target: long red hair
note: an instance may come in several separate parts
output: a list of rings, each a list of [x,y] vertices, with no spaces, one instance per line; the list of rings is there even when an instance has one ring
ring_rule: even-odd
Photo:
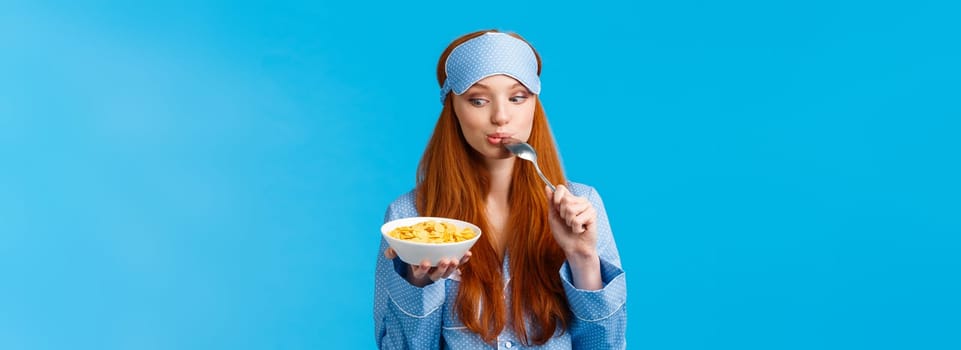
[[[564,331],[572,320],[559,272],[565,256],[551,235],[548,220],[548,204],[542,184],[533,167],[525,162],[514,167],[509,195],[510,213],[507,225],[507,251],[510,255],[511,309],[507,310],[504,298],[502,263],[504,257],[494,248],[487,235],[482,235],[473,247],[471,260],[461,268],[461,280],[455,306],[458,316],[465,326],[491,344],[507,324],[508,316],[515,332],[523,343],[541,345],[548,341],[558,329]],[[466,141],[453,109],[453,96],[449,93],[417,170],[416,205],[421,215],[455,218],[477,224],[483,232],[491,232],[486,213],[486,196],[489,190],[489,174],[480,156]],[[558,153],[539,98],[536,103],[531,135],[528,141],[538,152],[539,165],[547,177],[554,183],[566,183]],[[438,83],[442,85],[446,78],[445,61],[455,46],[494,29],[467,34],[453,41],[441,55],[437,68]],[[535,50],[540,75],[540,59]],[[522,40],[521,36],[510,34]]]

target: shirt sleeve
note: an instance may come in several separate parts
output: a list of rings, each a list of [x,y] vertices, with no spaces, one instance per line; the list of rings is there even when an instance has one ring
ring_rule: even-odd
[[[577,289],[571,281],[573,280],[569,264],[565,261],[560,270],[561,277],[574,319],[570,329],[574,349],[626,349],[626,304],[627,294],[625,277],[604,205],[599,195],[593,188],[589,188],[588,198],[597,211],[598,248],[603,286],[600,290],[592,291]]]
[[[405,280],[406,266],[399,258],[390,260],[383,256],[383,252],[387,247],[386,241],[382,238],[378,252],[375,276],[374,307],[375,340],[379,349],[436,349],[440,348],[441,326],[441,311],[445,298],[445,286],[443,282],[436,282],[421,288],[412,285]],[[413,200],[409,194],[389,206],[385,216],[385,222],[399,218],[415,216],[413,204],[404,202]]]

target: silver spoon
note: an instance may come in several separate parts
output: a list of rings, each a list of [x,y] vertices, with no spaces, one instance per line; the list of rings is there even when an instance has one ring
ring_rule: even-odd
[[[537,155],[532,146],[525,142],[512,138],[505,138],[500,142],[505,148],[518,157],[532,162],[537,173],[543,181],[544,183],[548,185],[552,192],[555,191],[555,187],[545,176],[540,169],[537,162]]]

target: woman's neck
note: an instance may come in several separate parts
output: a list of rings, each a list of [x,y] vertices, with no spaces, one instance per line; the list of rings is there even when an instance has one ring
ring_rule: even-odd
[[[490,176],[490,185],[487,197],[488,203],[492,202],[500,204],[506,204],[512,181],[513,167],[516,159],[512,158],[488,162],[488,168]]]
[[[486,210],[487,218],[491,231],[490,241],[494,249],[503,257],[507,239],[506,233],[509,214],[509,210],[508,195],[510,191],[512,178],[514,159],[507,159],[488,162],[488,169],[490,176],[490,187],[486,199]]]

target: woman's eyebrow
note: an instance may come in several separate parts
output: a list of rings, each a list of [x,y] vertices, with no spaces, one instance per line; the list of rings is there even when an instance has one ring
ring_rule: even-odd
[[[487,86],[481,83],[475,83],[468,91],[476,88],[480,89],[489,90],[491,89]]]

